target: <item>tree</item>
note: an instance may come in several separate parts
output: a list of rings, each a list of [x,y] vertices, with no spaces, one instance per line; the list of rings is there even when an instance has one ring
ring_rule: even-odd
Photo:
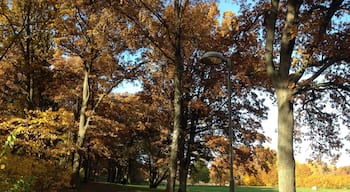
[[[3,45],[4,49],[1,56],[2,63],[1,68],[2,73],[0,79],[3,85],[0,90],[2,94],[2,99],[9,107],[4,113],[17,115],[19,108],[35,109],[40,109],[44,110],[56,106],[47,96],[44,92],[47,88],[46,85],[52,81],[52,74],[49,68],[53,52],[52,39],[53,22],[57,15],[54,11],[57,3],[50,1],[43,1],[39,2],[30,0],[20,1],[14,1],[1,1],[1,5],[0,15],[2,24],[1,31],[2,38],[6,39]]]
[[[78,87],[81,88],[81,96],[79,99],[79,128],[76,142],[78,149],[74,156],[73,165],[73,170],[75,179],[74,183],[78,183],[79,170],[81,163],[80,150],[83,146],[85,137],[90,124],[91,119],[102,100],[107,95],[123,80],[135,76],[135,70],[137,66],[131,67],[133,64],[119,62],[118,56],[129,46],[124,38],[128,33],[128,28],[127,23],[123,22],[123,18],[114,13],[109,5],[104,2],[94,2],[78,1],[73,3],[70,2],[62,3],[60,13],[61,14],[58,20],[56,40],[57,44],[60,49],[61,56],[75,57],[81,70],[80,74],[82,78],[81,85]],[[130,46],[130,51],[134,50]]]
[[[214,3],[210,4],[189,2],[188,6],[182,8],[183,19],[181,24],[182,40],[183,79],[182,88],[181,132],[179,136],[178,153],[180,190],[185,191],[189,166],[192,160],[209,153],[208,147],[203,144],[205,136],[214,132],[215,127],[225,127],[224,135],[229,131],[225,126],[227,119],[225,111],[222,107],[223,103],[227,101],[227,96],[225,92],[225,81],[221,78],[225,70],[222,65],[218,66],[207,66],[199,62],[198,58],[208,47],[225,51],[228,45],[226,40],[233,36],[238,39],[242,36],[242,40],[250,44],[237,44],[237,51],[232,56],[240,65],[235,67],[236,71],[242,70],[234,81],[235,89],[240,90],[232,97],[237,98],[237,116],[235,121],[237,129],[237,143],[250,143],[258,140],[263,142],[264,138],[258,130],[260,126],[260,118],[266,118],[263,112],[264,106],[259,103],[258,94],[252,90],[261,89],[261,84],[254,84],[248,79],[251,77],[262,78],[255,74],[255,67],[251,64],[261,59],[255,55],[260,51],[254,38],[258,35],[251,33],[257,30],[256,15],[251,15],[247,22],[242,16],[234,29],[229,26],[236,17],[227,17],[226,25],[221,29],[216,24],[216,19],[218,15],[218,9]],[[174,38],[176,36],[174,18],[174,7],[168,4],[160,6],[156,3],[140,1],[139,4],[133,1],[127,1],[136,8],[127,12],[120,10],[126,14],[135,27],[148,41],[142,43],[150,50],[147,55],[154,63],[148,69],[151,75],[159,76],[159,72],[169,72],[168,76],[164,75],[166,80],[155,79],[151,80],[146,76],[144,81],[146,85],[145,87],[159,85],[159,94],[168,91],[170,87],[175,89],[175,85],[176,69],[173,65],[175,61],[173,53],[176,53]],[[240,50],[247,50],[251,50],[242,57]],[[254,117],[245,115],[247,111],[255,113]],[[194,157],[193,149],[200,153]],[[134,14],[133,10],[142,10]],[[169,83],[167,87],[163,88],[165,83]],[[200,139],[194,139],[200,134]],[[198,25],[192,25],[195,21]],[[265,81],[254,81],[259,83]],[[212,108],[213,112],[209,113]]]
[[[240,173],[238,178],[241,178],[241,182],[246,185],[263,185],[272,186],[277,185],[276,160],[276,152],[272,149],[261,147],[254,147],[251,151],[252,155],[252,159],[238,165],[238,173]],[[241,148],[244,149],[244,147]]]
[[[197,183],[201,181],[201,182],[208,183],[210,180],[209,173],[209,169],[204,161],[200,161],[200,160],[194,163],[192,168],[191,169],[190,173],[190,177],[192,184],[193,184]]]
[[[345,112],[349,106],[345,102],[349,95],[349,90],[347,87],[349,83],[349,70],[344,70],[349,64],[349,43],[343,40],[347,38],[349,33],[349,25],[333,19],[344,14],[346,9],[349,8],[349,2],[339,0],[318,2],[309,1],[289,0],[286,2],[281,2],[277,0],[272,0],[267,7],[264,24],[266,33],[265,54],[266,71],[269,76],[277,96],[278,110],[278,159],[279,191],[284,192],[295,192],[295,164],[293,146],[293,139],[295,120],[293,107],[297,104],[301,104],[301,108],[313,115],[306,115],[311,126],[310,128],[311,138],[315,138],[317,134],[315,130],[320,130],[322,141],[319,146],[322,152],[328,152],[334,149],[341,147],[339,140],[337,126],[332,115],[327,115],[326,106],[314,101],[322,101],[322,97],[332,98],[332,102],[341,104],[343,113],[347,120],[343,121],[347,123],[349,119]],[[311,123],[314,121],[320,123]],[[316,138],[315,141],[320,142]]]
[[[174,126],[171,146],[170,155],[169,172],[169,176],[167,184],[167,191],[171,192],[175,191],[175,185],[177,169],[177,165],[179,144],[179,138],[181,134],[182,126],[181,126],[183,114],[182,110],[183,84],[182,80],[184,64],[183,62],[182,43],[182,35],[183,37],[182,26],[183,12],[186,8],[188,0],[174,0],[174,16],[175,21],[174,26],[175,27],[174,34],[174,64],[175,68],[174,83]]]
[[[147,89],[136,95],[119,96],[115,95],[114,98],[119,102],[113,110],[122,112],[114,119],[125,126],[117,128],[120,130],[117,133],[119,142],[123,144],[123,148],[126,152],[121,155],[121,150],[116,151],[114,157],[117,159],[125,158],[132,159],[141,166],[141,168],[145,173],[144,175],[148,180],[150,188],[156,188],[168,175],[167,163],[169,163],[166,152],[169,144],[168,135],[169,128],[171,125],[170,120],[165,112],[171,109],[163,102],[163,98],[159,97],[158,94],[151,97],[148,89]],[[129,170],[128,177],[133,174],[134,170]],[[129,178],[131,183],[133,183],[132,178]],[[105,111],[106,108],[102,110]]]
[[[175,183],[177,168],[177,153],[179,144],[178,144],[180,133],[182,129],[181,125],[182,119],[182,99],[183,89],[182,78],[184,65],[182,48],[183,44],[183,33],[182,24],[184,17],[183,13],[189,5],[190,1],[186,0],[174,0],[172,5],[166,1],[144,2],[146,1],[127,1],[126,4],[134,8],[127,12],[124,10],[119,8],[119,10],[127,16],[131,23],[133,23],[132,27],[147,40],[148,48],[149,50],[158,51],[160,52],[161,59],[166,58],[165,62],[173,66],[174,68],[173,81],[174,95],[173,102],[174,112],[172,141],[170,153],[169,172],[169,176],[167,184],[167,192],[173,192],[175,189]],[[164,13],[168,14],[169,18],[164,18]],[[143,45],[145,40],[141,40]]]
[[[264,64],[258,61],[261,59],[256,55],[261,50],[256,40],[258,25],[256,21],[259,15],[255,14],[248,15],[249,19],[245,17],[235,17],[233,13],[229,13],[225,14],[222,26],[215,24],[218,14],[218,10],[215,3],[205,4],[198,3],[193,5],[186,10],[187,16],[183,23],[184,34],[183,43],[188,46],[183,47],[184,55],[191,55],[191,57],[184,57],[185,64],[183,77],[184,81],[182,132],[180,136],[179,165],[179,188],[184,191],[186,190],[187,171],[193,160],[201,158],[209,159],[210,157],[208,146],[204,143],[211,139],[210,135],[217,134],[219,127],[223,129],[222,135],[228,134],[226,109],[222,107],[223,103],[227,102],[226,87],[227,80],[223,77],[225,73],[225,64],[219,65],[206,65],[198,61],[196,57],[204,53],[205,50],[222,50],[224,53],[230,46],[236,48],[235,52],[227,51],[235,62],[232,70],[236,73],[233,82],[235,92],[232,96],[233,100],[232,104],[235,112],[234,116],[235,146],[244,145],[252,145],[255,141],[264,142],[265,138],[258,130],[261,129],[260,120],[265,118],[264,109],[265,109],[257,93],[261,89],[265,89],[260,85],[264,85],[264,76],[254,75],[255,71],[253,64]],[[230,38],[247,43],[238,43],[230,44]],[[195,18],[202,18],[199,22]],[[193,26],[194,21],[199,23]],[[200,33],[201,37],[195,36]],[[191,22],[185,22],[190,19]],[[250,115],[246,115],[247,111]]]
[[[9,119],[1,123],[1,130],[0,141],[4,141],[7,136],[11,133],[15,133],[15,140],[7,154],[1,157],[2,168],[0,172],[0,176],[2,179],[1,185],[2,189],[6,189],[10,183],[10,185],[15,183],[21,181],[30,186],[30,190],[36,191],[59,190],[69,186],[70,172],[66,170],[71,166],[64,164],[69,157],[73,152],[74,148],[73,142],[69,136],[73,131],[72,128],[74,128],[73,122],[73,114],[63,109],[56,111],[48,110],[44,112],[37,110],[25,111],[25,118],[18,117]],[[48,176],[47,172],[53,172]],[[21,162],[20,164],[13,162]],[[11,141],[9,138],[7,141]]]
[[[296,186],[302,186],[313,185],[309,183],[307,183],[307,179],[311,174],[312,176],[312,171],[309,166],[310,165],[304,164],[296,163]]]

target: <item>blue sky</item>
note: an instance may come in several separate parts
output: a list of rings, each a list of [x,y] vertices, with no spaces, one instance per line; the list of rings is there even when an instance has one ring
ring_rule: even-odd
[[[219,4],[219,9],[222,17],[223,12],[228,11],[232,11],[237,14],[239,10],[239,5],[237,3],[232,0],[221,0]]]

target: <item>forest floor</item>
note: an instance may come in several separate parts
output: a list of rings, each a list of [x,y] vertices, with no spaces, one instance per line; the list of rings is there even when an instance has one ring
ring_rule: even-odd
[[[87,183],[89,184],[84,184],[79,191],[82,192],[117,192],[120,190],[114,185],[102,183]]]

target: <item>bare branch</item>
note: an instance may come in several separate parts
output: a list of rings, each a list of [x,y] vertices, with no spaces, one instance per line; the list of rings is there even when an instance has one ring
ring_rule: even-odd
[[[321,61],[317,64],[318,66],[322,66],[319,70],[310,77],[307,79],[303,81],[298,84],[299,89],[305,89],[302,87],[308,86],[306,85],[310,84],[324,72],[328,68],[336,63],[348,58],[348,56],[342,56],[344,57],[336,56],[338,57],[331,58],[327,58]],[[307,67],[306,65],[305,67],[301,68],[302,69],[295,73],[294,72],[294,77],[290,76],[290,78],[294,78],[291,80],[296,83],[301,78]],[[314,63],[312,66],[317,66]],[[296,92],[299,92],[299,90],[296,90]]]

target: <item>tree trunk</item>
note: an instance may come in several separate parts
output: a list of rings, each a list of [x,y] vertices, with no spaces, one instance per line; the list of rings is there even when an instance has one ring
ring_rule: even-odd
[[[88,183],[91,178],[90,179],[91,175],[91,165],[90,158],[88,158],[84,161],[83,166],[84,170],[84,174],[83,183]]]
[[[185,192],[186,190],[187,173],[186,158],[185,152],[186,144],[188,148],[188,144],[186,141],[186,135],[187,135],[184,131],[182,135],[180,138],[179,145],[180,143],[179,150],[179,159],[179,187],[178,192]]]
[[[187,143],[187,151],[183,150],[183,157],[184,158],[180,159],[179,178],[179,188],[178,192],[186,192],[187,190],[187,180],[190,164],[191,162],[192,146],[194,142],[195,132],[197,122],[197,118],[196,114],[192,114],[198,112],[192,112],[191,116],[191,124],[189,136],[189,140],[186,143],[185,139],[183,139],[185,144],[184,144],[183,148],[185,148],[185,146]]]
[[[32,34],[30,20],[29,22],[30,16],[30,7],[28,7],[27,10],[25,24],[25,35],[26,33],[25,47],[23,47],[24,56],[26,68],[27,69],[26,73],[27,79],[26,85],[27,93],[27,107],[29,110],[33,110],[35,108],[34,103],[34,75],[32,67],[32,57],[31,46],[32,40],[31,36]]]
[[[278,106],[278,151],[277,155],[278,161],[278,170],[279,192],[296,192],[295,183],[295,163],[293,149],[293,131],[294,125],[293,108],[292,95],[290,90],[286,87],[285,89],[278,89],[276,90]]]
[[[276,23],[278,18],[279,6],[279,0],[271,0],[271,8],[266,13],[265,17],[266,35],[265,56],[265,60],[267,72],[276,91],[278,106],[278,152],[277,156],[278,160],[278,172],[279,192],[296,192],[295,181],[295,163],[293,149],[293,135],[294,123],[292,94],[293,90],[291,85],[294,83],[290,79],[291,58],[295,44],[295,36],[290,32],[298,27],[298,14],[302,1],[298,0],[287,0],[287,9],[285,23],[282,33],[280,45],[280,55],[279,62],[276,66],[273,60],[274,60],[274,45],[276,29]]]
[[[175,58],[174,62],[175,66],[174,89],[174,118],[172,142],[171,147],[170,158],[169,169],[169,173],[166,191],[169,192],[175,192],[175,185],[177,168],[177,164],[178,156],[177,158],[178,147],[178,143],[181,130],[182,114],[182,80],[183,66],[181,52],[181,1],[176,0],[174,1],[175,23],[175,48],[174,46],[175,52]]]
[[[181,73],[182,73],[179,66],[176,66],[175,85],[174,106],[174,127],[172,140],[170,156],[169,172],[169,176],[167,184],[167,192],[174,192],[175,190],[175,185],[177,168],[177,164],[178,156],[177,158],[178,146],[179,138],[181,130],[181,121],[182,117],[181,104],[181,97],[182,93],[181,88]]]
[[[88,125],[88,121],[86,113],[87,111],[89,96],[89,69],[85,69],[84,74],[83,89],[82,102],[80,112],[80,118],[78,135],[76,143],[78,149],[77,150],[74,154],[73,161],[73,183],[71,183],[75,186],[78,186],[80,182],[79,172],[81,165],[81,157],[79,153],[79,148],[83,147],[83,143],[85,138],[86,132]]]

